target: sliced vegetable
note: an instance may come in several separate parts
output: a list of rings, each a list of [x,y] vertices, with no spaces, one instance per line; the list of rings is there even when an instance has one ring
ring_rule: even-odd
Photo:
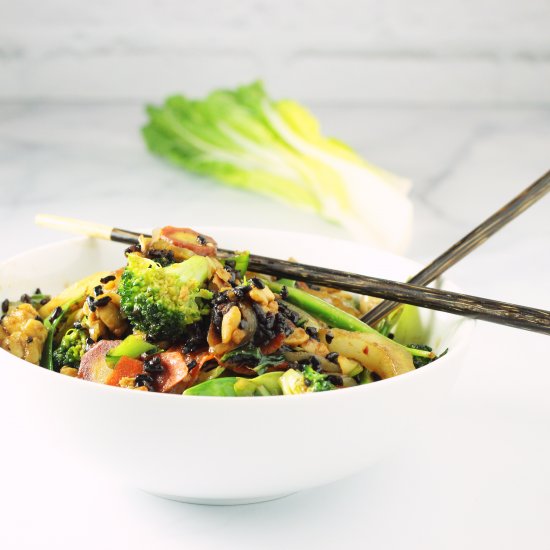
[[[113,369],[109,367],[106,361],[106,356],[109,350],[117,347],[121,342],[120,340],[102,340],[95,344],[82,356],[80,366],[78,372],[78,378],[103,384],[112,373]]]
[[[144,353],[153,352],[159,349],[154,344],[147,342],[144,335],[140,334],[132,334],[127,337],[116,347],[108,352],[106,358],[107,363],[112,367],[115,367],[119,360],[123,357],[137,358]]]
[[[369,371],[374,372],[381,378],[388,378],[414,370],[413,357],[407,348],[377,333],[353,332],[332,328],[330,332],[331,337],[326,339],[327,332],[321,333],[321,340],[327,344],[331,352],[335,352],[358,362]]]
[[[118,361],[115,367],[106,378],[105,385],[118,386],[122,378],[134,378],[143,372],[143,362],[139,360],[125,356],[123,356]]]
[[[285,300],[304,310],[308,313],[334,327],[352,331],[369,332],[378,334],[376,330],[352,315],[347,313],[318,297],[297,288],[282,284],[278,281],[262,280],[274,293],[281,294],[282,286],[286,286],[286,296]]]
[[[186,389],[182,395],[222,396],[235,397],[236,393],[234,387],[238,377],[223,377],[206,381]]]
[[[299,307],[319,319],[325,322],[330,326],[346,330],[346,331],[368,333],[375,335],[394,346],[399,347],[413,355],[432,358],[434,354],[418,348],[409,348],[387,338],[376,330],[352,315],[342,310],[318,297],[297,288],[287,287],[285,300]],[[278,282],[263,280],[266,285],[274,292],[280,294],[283,286]]]
[[[191,387],[184,391],[183,395],[224,396],[238,397],[247,396],[281,395],[282,391],[279,381],[283,373],[281,372],[272,372],[250,379],[239,377],[225,377],[213,379]]]
[[[189,228],[180,228],[169,226],[165,226],[160,231],[158,235],[159,239],[167,242],[175,247],[187,249],[198,255],[205,256],[215,256],[217,252],[217,243],[213,238],[195,231]]]
[[[100,279],[110,274],[108,271],[102,271],[93,274],[80,280],[68,287],[59,294],[54,297],[38,310],[40,316],[45,320],[57,307],[61,307],[65,304],[70,302],[75,303],[80,299],[82,299],[88,294],[90,294],[89,290],[100,284]]]

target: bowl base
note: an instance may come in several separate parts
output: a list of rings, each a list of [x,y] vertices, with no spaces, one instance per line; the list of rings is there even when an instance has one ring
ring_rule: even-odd
[[[273,495],[269,495],[260,497],[228,498],[204,498],[190,497],[175,495],[171,495],[145,491],[151,495],[170,500],[191,504],[221,506],[244,505],[249,504],[253,504],[275,500],[287,497],[296,493],[289,493]]]

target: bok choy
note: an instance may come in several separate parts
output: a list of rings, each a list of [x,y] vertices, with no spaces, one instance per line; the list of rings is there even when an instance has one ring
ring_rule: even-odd
[[[257,82],[232,90],[216,90],[202,100],[195,100],[179,95],[169,97],[161,107],[148,106],[149,121],[142,131],[147,145],[152,152],[190,171],[212,177],[228,185],[264,194],[317,213],[346,227],[355,238],[395,251],[402,251],[408,242],[412,220],[412,206],[406,195],[410,187],[409,182],[368,163],[341,141],[323,136],[317,119],[301,105],[291,100],[274,101],[267,94],[261,82]]]

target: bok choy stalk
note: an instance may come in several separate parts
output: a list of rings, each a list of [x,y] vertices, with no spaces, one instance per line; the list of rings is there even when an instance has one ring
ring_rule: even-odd
[[[148,106],[149,123],[143,128],[144,139],[151,151],[190,171],[213,177],[226,184],[260,193],[283,200],[295,206],[314,211],[346,227],[357,239],[369,241],[394,251],[400,251],[407,245],[412,219],[412,206],[406,196],[410,183],[368,163],[342,142],[322,135],[317,119],[298,103],[290,100],[274,101],[268,96],[260,81],[234,90],[216,90],[203,100],[192,100],[180,95],[169,97],[161,107]]]

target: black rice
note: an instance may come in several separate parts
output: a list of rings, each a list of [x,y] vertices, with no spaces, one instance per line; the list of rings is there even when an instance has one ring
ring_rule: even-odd
[[[96,308],[100,307],[104,307],[106,305],[111,301],[111,297],[107,295],[105,296],[104,296],[95,300],[94,304]]]

